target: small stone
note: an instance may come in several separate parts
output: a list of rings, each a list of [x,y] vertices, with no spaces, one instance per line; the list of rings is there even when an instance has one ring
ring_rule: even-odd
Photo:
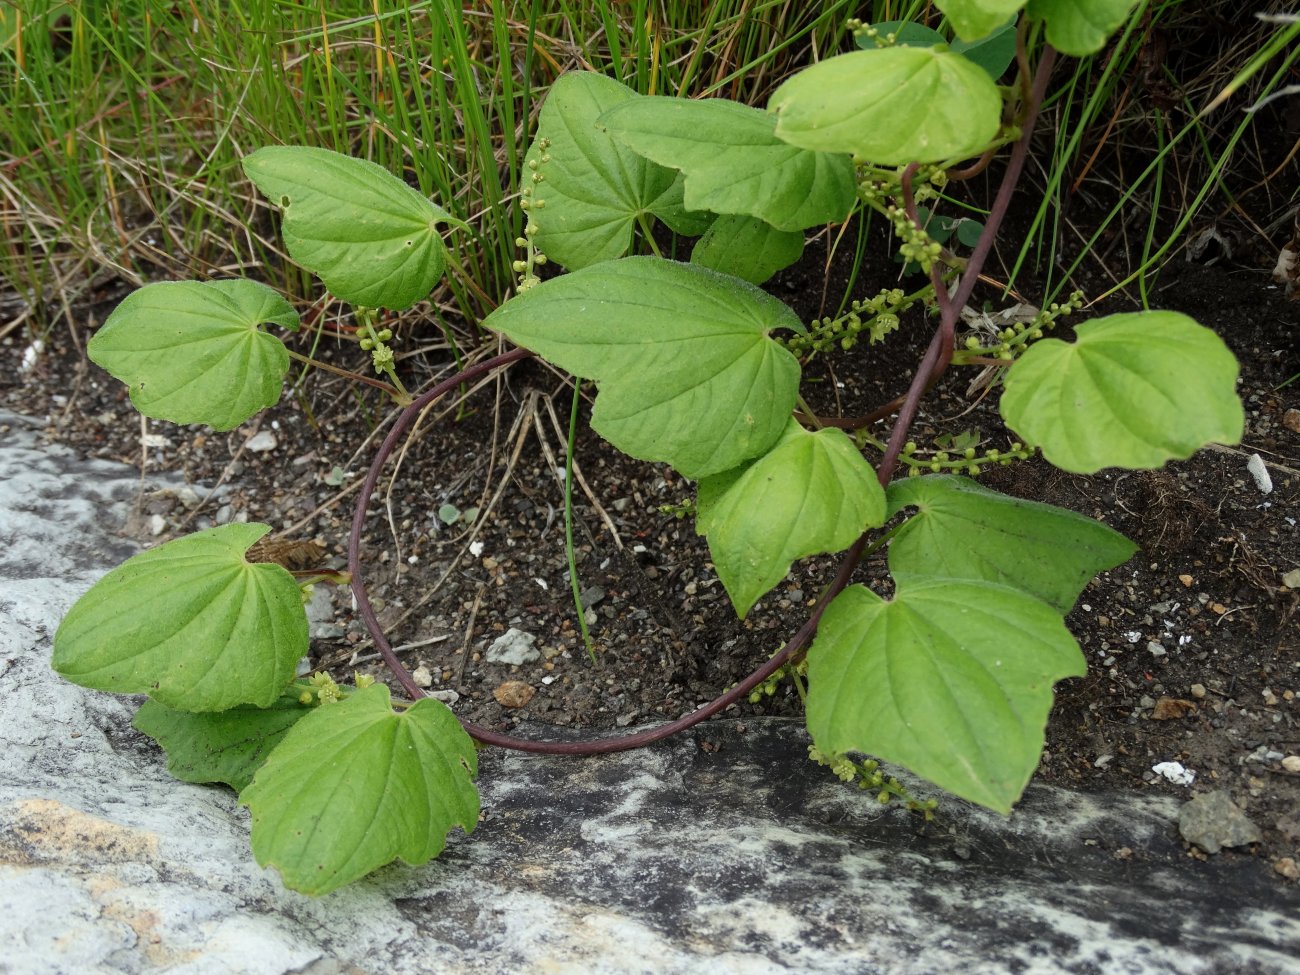
[[[1293,882],[1300,880],[1300,866],[1294,858],[1290,857],[1282,857],[1277,860],[1273,866],[1274,871],[1284,878]]]
[[[1260,492],[1266,495],[1273,491],[1273,483],[1266,464],[1258,453],[1253,453],[1248,460],[1247,468]]]
[[[1175,785],[1190,786],[1195,780],[1196,772],[1186,768],[1179,762],[1173,761],[1158,763],[1152,767],[1151,772],[1164,778]],[[1147,781],[1153,781],[1153,777]]]
[[[155,514],[149,517],[149,527],[150,533],[154,536],[158,536],[162,534],[166,527],[166,521],[161,515]]]
[[[430,692],[428,696],[450,706],[455,704],[460,698],[459,693],[453,689],[449,688],[443,688],[438,690]]]
[[[511,708],[519,708],[524,706],[536,695],[536,689],[525,682],[517,681],[506,681],[493,690],[493,696],[498,703],[504,707]]]
[[[1195,683],[1190,686],[1189,690],[1193,698],[1200,700],[1206,698],[1207,690],[1203,684]]]
[[[1147,650],[1155,657],[1162,657],[1166,655],[1167,651],[1160,643],[1153,641],[1147,643]]]
[[[268,430],[264,430],[258,432],[247,440],[245,444],[246,449],[253,452],[266,452],[274,450],[278,446],[278,442],[273,433]]]
[[[1195,845],[1207,853],[1215,854],[1225,847],[1236,847],[1260,842],[1262,838],[1260,831],[1231,800],[1227,792],[1213,791],[1196,797],[1183,805],[1179,812],[1179,831],[1184,840]]]
[[[1282,425],[1287,429],[1296,433],[1300,433],[1300,409],[1291,408],[1285,411],[1282,418]]]
[[[1284,770],[1294,773],[1300,773],[1300,755],[1288,755],[1281,760],[1281,765]]]
[[[1176,699],[1164,696],[1156,702],[1151,715],[1152,719],[1161,721],[1179,719],[1197,710],[1194,702],[1186,699]]]
[[[1189,574],[1182,574],[1177,577],[1184,587],[1189,588],[1194,584],[1194,578]]]
[[[1263,702],[1266,706],[1273,706],[1278,705],[1279,701],[1275,693],[1270,688],[1265,688],[1261,693],[1261,695]]]
[[[604,588],[599,586],[592,586],[583,590],[581,594],[581,600],[584,606],[589,607],[594,607],[606,597],[606,592]]]
[[[1227,613],[1227,607],[1218,602],[1210,602],[1208,609],[1217,615],[1223,615]]]
[[[1300,590],[1300,569],[1295,569],[1285,574],[1282,578],[1282,582],[1287,588],[1295,590]]]
[[[519,665],[538,660],[542,654],[534,645],[537,639],[534,635],[512,627],[488,647],[486,654],[487,661],[493,663]]]
[[[426,688],[431,686],[433,682],[433,676],[430,670],[427,666],[422,664],[415,669],[412,673],[412,678],[419,687]]]

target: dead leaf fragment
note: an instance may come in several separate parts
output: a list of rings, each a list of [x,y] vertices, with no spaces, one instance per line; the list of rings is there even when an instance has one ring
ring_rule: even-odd
[[[503,683],[493,690],[493,696],[498,703],[504,707],[511,708],[519,708],[524,706],[536,695],[536,689],[523,681],[513,680]]]
[[[1180,719],[1197,710],[1196,704],[1192,701],[1184,699],[1176,699],[1165,696],[1158,699],[1153,709],[1151,716],[1153,720],[1169,720]]]
[[[1300,256],[1295,249],[1289,246],[1281,249],[1273,274],[1274,281],[1284,286],[1287,297],[1296,295],[1300,286]]]

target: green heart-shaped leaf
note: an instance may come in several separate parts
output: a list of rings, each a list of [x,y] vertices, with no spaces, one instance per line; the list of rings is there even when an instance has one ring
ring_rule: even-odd
[[[623,452],[643,460],[668,462],[685,476],[697,479],[735,467],[769,449],[785,428],[796,398],[800,372],[795,356],[767,336],[777,328],[804,330],[791,309],[751,284],[696,266],[646,256],[604,262],[545,282],[507,301],[482,322],[579,377],[596,380],[600,391],[592,415],[592,427]]]
[[[336,297],[358,306],[404,309],[427,296],[444,273],[447,253],[436,224],[444,222],[466,226],[376,163],[317,148],[276,145],[260,149],[244,159],[244,172],[271,201],[283,209],[282,234],[292,260],[319,277]]]
[[[993,81],[983,69],[962,56],[938,48],[894,47],[876,50],[863,50],[832,57],[800,72],[781,85],[769,100],[769,110],[777,114],[776,136],[790,144],[818,151],[850,153],[876,164],[891,165],[945,161],[978,154],[996,137],[1000,124],[1002,100]]]
[[[936,0],[936,6],[945,14],[958,37],[966,41],[976,41],[982,39],[1004,24],[1025,5],[1026,0]]]
[[[779,230],[759,219],[739,215],[725,214],[717,218],[692,249],[691,262],[756,284],[766,282],[776,272],[797,262],[805,250],[803,232]]]
[[[52,665],[64,678],[86,687],[120,693],[144,693],[170,708],[186,711],[222,711],[245,704],[269,708],[294,676],[296,663],[308,650],[308,629],[299,586],[290,573],[278,565],[246,562],[244,552],[271,529],[263,524],[230,524],[177,539],[135,556],[102,578],[71,608],[55,635]]]
[[[930,47],[947,43],[945,37],[937,31],[925,25],[905,20],[890,20],[871,24],[881,39],[893,34],[895,45],[914,47]],[[875,40],[862,31],[855,34],[856,45],[861,49],[874,50],[880,47]]]
[[[1026,12],[1031,18],[1046,21],[1047,40],[1062,53],[1078,57],[1086,56],[1101,50],[1110,34],[1123,24],[1138,0],[1029,0]]]
[[[1132,556],[1137,547],[1125,537],[1091,518],[1051,505],[1012,498],[990,490],[966,478],[948,475],[930,475],[891,482],[888,491],[890,517],[907,506],[920,509],[897,530],[889,546],[890,573],[901,582],[910,577],[943,577],[992,582],[1024,591],[1048,603],[1063,614],[1069,610],[1086,584],[1097,572],[1117,566]]]
[[[1170,459],[1184,459],[1208,443],[1239,443],[1244,427],[1244,411],[1234,389],[1239,365],[1220,337],[1181,313],[1157,311],[1113,315],[1078,325],[1074,344],[1051,338],[1037,342],[1008,371],[1000,404],[1003,419],[1028,443],[1040,446],[1046,459],[1061,469],[1090,474],[1104,467],[1157,468]]]
[[[826,429],[811,434],[791,418],[779,443],[742,471],[729,471],[700,481],[697,508],[697,531],[707,537],[714,564],[738,614],[743,618],[762,595],[783,579],[796,559],[847,548],[865,529],[885,521],[885,497],[875,473],[842,430]]]
[[[284,695],[266,709],[245,705],[218,712],[193,713],[171,709],[153,700],[146,701],[134,717],[133,726],[156,741],[167,752],[167,771],[182,781],[201,783],[224,782],[239,792],[248,786],[256,772],[293,725],[311,710],[292,695]]]
[[[685,204],[690,210],[751,216],[786,232],[844,219],[856,197],[853,169],[850,157],[808,151],[786,143],[774,135],[776,120],[768,113],[724,99],[695,100],[665,97],[642,97],[623,102],[601,116],[599,122],[617,141],[656,163],[682,171],[685,178]]]
[[[529,218],[538,228],[534,241],[547,258],[575,270],[624,255],[631,243],[633,230],[640,216],[655,215],[679,232],[702,232],[698,217],[682,214],[681,189],[674,171],[659,165],[614,141],[596,120],[607,111],[642,96],[616,81],[594,73],[577,71],[563,76],[551,87],[540,114],[536,140],[526,155],[526,163],[543,181],[535,183]],[[550,143],[543,153],[542,139]]]
[[[961,579],[900,580],[896,597],[888,602],[860,585],[843,590],[828,607],[808,656],[807,724],[819,750],[828,755],[857,751],[904,766],[955,795],[1007,814],[1039,763],[1055,680],[1085,674],[1084,658],[1055,610],[1029,595],[997,585]]]
[[[475,745],[443,703],[425,698],[399,714],[392,709],[387,686],[376,684],[348,695],[344,700],[315,708],[292,728],[259,770],[239,801],[252,811],[252,847],[259,865],[276,867],[287,887],[310,894],[325,894],[399,858],[411,865],[424,864],[444,849],[447,832],[456,825],[471,833],[478,819],[479,799],[472,780],[476,773]]]
[[[1017,29],[1015,23],[1009,23],[993,30],[990,34],[971,41],[956,40],[951,46],[952,52],[960,54],[983,68],[994,81],[1000,79],[1014,59],[1015,53]]]
[[[258,329],[267,321],[295,331],[300,321],[292,306],[273,290],[257,282],[240,280],[206,282],[162,282],[144,286],[124,298],[89,342],[86,353],[92,360],[128,386],[133,405],[144,415],[183,424],[204,423],[219,431],[233,428],[262,409],[277,403],[290,358],[280,340]]]

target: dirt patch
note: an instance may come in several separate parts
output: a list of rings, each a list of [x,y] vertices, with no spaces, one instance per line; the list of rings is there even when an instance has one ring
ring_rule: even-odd
[[[673,718],[707,701],[752,671],[800,625],[834,562],[807,559],[742,622],[737,621],[692,524],[663,509],[692,500],[692,486],[667,468],[624,459],[581,425],[577,454],[582,486],[575,494],[578,574],[595,654],[590,660],[578,630],[565,561],[562,478],[569,386],[541,363],[526,361],[410,437],[395,480],[385,480],[369,511],[367,579],[390,638],[419,679],[465,717],[504,731],[524,721],[606,730]],[[1283,417],[1300,402],[1300,359],[1294,334],[1300,310],[1260,273],[1191,267],[1161,278],[1160,306],[1189,313],[1224,337],[1242,362],[1248,428],[1242,447],[1212,449],[1158,471],[1068,475],[1039,462],[987,470],[982,483],[1006,493],[1058,504],[1105,521],[1143,546],[1134,560],[1092,582],[1067,620],[1089,660],[1089,676],[1060,684],[1039,776],[1092,789],[1154,789],[1187,797],[1199,790],[1226,789],[1265,833],[1256,851],[1270,860],[1295,855],[1300,844],[1300,776],[1281,761],[1300,752],[1300,594],[1281,580],[1300,565],[1300,436]],[[142,427],[121,386],[63,345],[23,372],[24,343],[10,339],[0,349],[7,377],[0,402],[16,411],[50,417],[49,436],[91,455],[181,472],[196,490],[141,498],[136,533],[148,543],[235,519],[266,522],[287,542],[320,542],[328,565],[341,566],[356,487],[387,421],[385,403],[373,396],[354,397],[336,377],[316,373],[276,408],[229,434],[152,422]],[[914,315],[897,342],[855,352],[809,370],[812,405],[824,413],[863,414],[904,389],[909,376],[891,372],[894,363],[914,363],[929,332]],[[317,596],[311,664],[339,673],[376,672],[374,652],[344,590]],[[988,447],[1010,442],[992,403],[967,397],[968,372],[948,376],[925,406],[913,437],[924,444],[943,432],[977,429]],[[808,315],[817,314],[826,282],[821,253],[815,253],[772,287]],[[793,690],[785,686],[756,706],[744,703],[729,714],[800,712]],[[520,663],[492,662],[493,646],[513,629],[528,635]],[[1168,782],[1152,766],[1173,760],[1198,773],[1191,789]],[[1271,475],[1273,491],[1262,494],[1246,463],[1257,452]],[[412,385],[447,364],[418,358],[406,363]],[[360,369],[363,356],[347,345],[326,353],[340,364]],[[886,574],[882,557],[862,565],[859,580],[879,583]],[[480,512],[472,529],[444,505]],[[86,314],[94,325],[113,307],[110,299]],[[836,267],[830,293],[846,270]]]

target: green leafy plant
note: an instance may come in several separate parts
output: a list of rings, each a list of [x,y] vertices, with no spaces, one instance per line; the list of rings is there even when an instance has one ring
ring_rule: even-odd
[[[233,525],[167,543],[111,572],[71,610],[55,638],[54,668],[86,686],[149,695],[136,724],[163,744],[178,778],[230,783],[253,812],[253,853],[297,889],[324,893],[396,858],[420,864],[440,851],[452,827],[474,828],[474,743],[558,754],[588,754],[634,747],[671,735],[788,676],[804,696],[814,758],[888,799],[906,792],[874,759],[898,762],[956,796],[1008,813],[1037,766],[1055,681],[1084,674],[1085,660],[1062,620],[1091,577],[1130,558],[1136,547],[1108,527],[1068,511],[999,495],[970,479],[986,465],[1011,463],[1036,451],[1066,471],[1155,467],[1210,442],[1236,442],[1244,424],[1232,355],[1212,332],[1172,312],[1116,315],[1078,326],[1074,342],[1044,337],[1077,303],[1055,306],[1003,330],[957,338],[956,328],[1018,182],[1056,51],[1091,53],[1129,10],[1129,0],[945,0],[954,44],[898,24],[855,27],[862,48],[802,70],[777,89],[764,110],[719,99],[697,101],[643,96],[600,74],[568,74],[553,86],[524,160],[518,291],[481,322],[517,346],[414,395],[403,390],[377,309],[402,309],[423,298],[447,263],[439,225],[457,223],[386,170],[319,150],[267,147],[246,158],[246,173],[281,210],[288,253],[356,307],[358,334],[400,410],[360,489],[349,543],[348,580],[360,615],[410,702],[391,702],[386,688],[293,678],[307,635],[296,581],[281,568],[248,562],[247,550],[266,526]],[[743,616],[805,556],[844,553],[809,618],[777,654],[711,704],[657,729],[589,742],[525,741],[462,721],[422,692],[389,645],[364,587],[360,532],[383,465],[423,410],[454,387],[536,355],[596,386],[593,429],[632,458],[665,463],[698,484],[695,519],[736,612]],[[90,356],[129,386],[136,406],[147,415],[229,429],[271,402],[286,362],[284,346],[261,326],[295,327],[298,319],[271,291],[249,282],[149,284],[124,301],[90,345]],[[804,229],[845,218],[856,209],[880,213],[894,227],[900,255],[928,278],[916,292],[886,289],[839,317],[806,324],[757,284],[798,255]],[[818,418],[800,398],[801,372],[810,359],[889,337],[914,307],[934,315],[933,338],[905,393],[864,419]],[[999,371],[1002,417],[1021,440],[981,452],[978,433],[954,435],[928,453],[907,438],[921,400],[950,364]],[[1000,189],[977,234],[934,220],[949,188],[1010,145]],[[880,592],[849,580],[865,553],[888,545],[889,580]],[[701,235],[689,263],[664,259],[656,237]],[[893,415],[887,440],[875,440],[868,425]],[[547,260],[568,270],[542,281]],[[445,504],[438,517],[451,524],[461,513]],[[1014,63],[1014,84],[994,83]]]

